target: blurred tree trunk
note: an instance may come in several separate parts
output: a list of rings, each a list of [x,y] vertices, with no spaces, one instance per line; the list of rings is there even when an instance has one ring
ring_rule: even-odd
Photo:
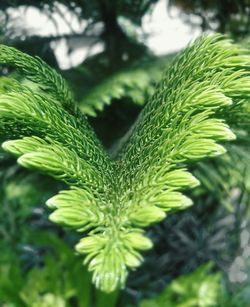
[[[132,60],[137,58],[141,56],[146,50],[145,46],[141,44],[127,36],[121,27],[118,22],[118,10],[119,0],[108,1],[104,0],[100,0],[100,6],[101,14],[104,25],[104,29],[102,37],[104,41],[105,45],[105,49],[107,53],[109,61],[110,66],[112,70],[122,66],[124,62]]]

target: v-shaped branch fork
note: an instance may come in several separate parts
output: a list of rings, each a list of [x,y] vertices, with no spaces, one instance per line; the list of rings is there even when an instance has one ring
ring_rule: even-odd
[[[0,82],[0,103],[1,133],[4,138],[3,149],[17,156],[19,164],[27,168],[38,170],[68,184],[70,188],[49,199],[46,204],[55,211],[49,216],[52,221],[74,228],[80,232],[84,232],[84,236],[76,246],[77,253],[85,254],[84,262],[93,273],[93,282],[103,291],[110,292],[125,285],[128,271],[139,266],[143,259],[140,252],[152,248],[152,242],[145,234],[144,228],[165,218],[168,212],[188,208],[193,202],[183,194],[181,190],[195,187],[200,183],[187,169],[188,164],[210,157],[215,157],[224,153],[226,149],[217,142],[235,140],[235,135],[225,122],[226,115],[236,111],[240,113],[249,100],[250,90],[250,58],[247,52],[220,35],[202,36],[182,51],[168,68],[153,97],[149,100],[130,131],[124,138],[115,158],[111,159],[104,149],[84,116],[80,113],[64,80],[52,69],[41,60],[24,54],[12,47],[0,46],[0,63],[15,67],[23,78],[20,82],[11,77],[2,78]]]

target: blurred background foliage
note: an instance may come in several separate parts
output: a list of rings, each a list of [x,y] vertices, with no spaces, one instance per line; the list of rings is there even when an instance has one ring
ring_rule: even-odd
[[[82,259],[74,255],[71,248],[78,238],[67,229],[63,230],[47,221],[48,211],[43,205],[46,200],[62,188],[61,184],[47,177],[27,171],[15,165],[14,160],[4,153],[0,153],[0,248],[0,305],[9,307],[30,306],[34,307],[93,306],[128,306],[153,307],[160,306],[198,307],[219,306],[240,307],[249,306],[250,296],[250,175],[249,134],[250,130],[249,105],[240,119],[233,116],[227,119],[240,137],[228,147],[228,153],[214,161],[207,160],[192,169],[202,184],[191,193],[195,205],[187,211],[171,215],[159,225],[151,227],[147,232],[155,244],[154,249],[146,254],[143,266],[131,274],[126,287],[122,292],[106,295],[95,290],[91,284],[90,276],[82,265]],[[88,116],[91,123],[106,147],[112,152],[114,144],[125,134],[154,90],[156,84],[174,56],[173,52],[159,56],[148,45],[146,40],[154,34],[144,30],[144,18],[151,15],[160,2],[170,17],[173,12],[193,31],[223,32],[248,48],[250,28],[250,4],[248,0],[195,1],[179,0],[108,0],[36,1],[0,0],[0,42],[17,48],[32,55],[37,55],[63,74],[70,85],[82,111]],[[69,61],[78,49],[85,54],[82,62],[64,69],[57,52],[61,45],[67,46],[63,61]],[[30,25],[28,19],[34,12],[43,16],[52,24],[53,31],[38,32],[37,28],[46,28],[46,23]],[[0,67],[2,76],[12,72],[10,68]],[[66,30],[62,31],[62,21]],[[177,36],[176,41],[183,39]],[[164,44],[170,44],[167,39]]]
[[[200,17],[200,25],[203,31],[207,30],[211,30],[223,33],[227,32],[231,34],[235,40],[241,37],[248,36],[250,28],[250,22],[249,18],[250,14],[249,8],[250,2],[249,0],[222,0],[218,1],[214,0],[170,0],[169,3],[170,6],[175,5],[180,8],[183,12],[187,21],[192,23],[192,16],[196,16]]]

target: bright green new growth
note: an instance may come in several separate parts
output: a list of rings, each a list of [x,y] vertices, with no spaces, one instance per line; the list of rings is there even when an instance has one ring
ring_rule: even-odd
[[[37,57],[33,57],[23,53],[19,51],[14,48],[2,45],[0,47],[1,60],[1,64],[5,64],[9,66],[18,69],[29,80],[38,84],[41,89],[45,91],[48,91],[50,95],[59,100],[64,105],[69,108],[74,108],[73,97],[66,83],[62,77],[58,74],[41,59]]]
[[[107,155],[86,121],[74,106],[72,111],[70,93],[67,101],[68,90],[64,82],[53,70],[39,60],[28,57],[12,48],[0,46],[0,62],[16,67],[25,77],[33,82],[38,82],[39,87],[26,86],[12,79],[4,79],[0,91],[1,135],[9,141],[3,142],[3,148],[18,157],[18,163],[25,167],[41,171],[67,183],[71,187],[48,200],[47,205],[54,210],[50,217],[52,221],[83,231],[88,234],[75,246],[78,252],[86,255],[84,262],[93,273],[93,281],[97,287],[104,291],[109,292],[124,286],[129,269],[137,268],[142,261],[141,251],[151,249],[152,242],[145,236],[143,228],[164,219],[167,212],[187,208],[192,204],[191,200],[182,194],[182,189],[193,188],[199,184],[198,180],[187,171],[187,163],[209,157],[215,157],[225,152],[224,147],[216,142],[232,140],[236,137],[223,120],[236,104],[245,105],[250,95],[250,58],[245,51],[219,35],[199,39],[180,54],[169,68],[164,78],[140,115],[119,152],[113,160]]]

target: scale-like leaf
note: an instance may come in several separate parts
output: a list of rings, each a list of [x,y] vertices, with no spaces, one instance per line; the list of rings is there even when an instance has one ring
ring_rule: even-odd
[[[37,59],[33,59],[9,47],[0,47],[0,63],[11,65],[19,69],[24,76],[34,82],[38,82],[40,86],[32,86],[10,79],[0,88],[0,104],[1,134],[7,141],[3,143],[3,148],[18,157],[18,163],[25,167],[38,170],[65,182],[71,187],[68,191],[63,191],[48,201],[47,205],[54,210],[50,218],[54,221],[87,233],[75,247],[78,252],[86,255],[84,262],[93,273],[93,282],[102,290],[108,292],[124,286],[129,269],[137,268],[143,260],[141,252],[152,247],[152,243],[144,234],[144,227],[160,221],[165,218],[167,212],[174,210],[188,208],[193,202],[182,194],[183,189],[196,187],[200,182],[187,170],[188,163],[199,161],[207,157],[215,157],[224,153],[226,149],[217,142],[233,140],[235,136],[225,121],[239,104],[247,105],[250,92],[250,56],[230,41],[219,35],[200,38],[180,54],[168,69],[167,73],[128,134],[121,149],[113,160],[108,156],[84,117],[80,115],[78,108],[72,107],[71,96],[64,82],[54,71]],[[48,75],[48,80],[41,80]]]

